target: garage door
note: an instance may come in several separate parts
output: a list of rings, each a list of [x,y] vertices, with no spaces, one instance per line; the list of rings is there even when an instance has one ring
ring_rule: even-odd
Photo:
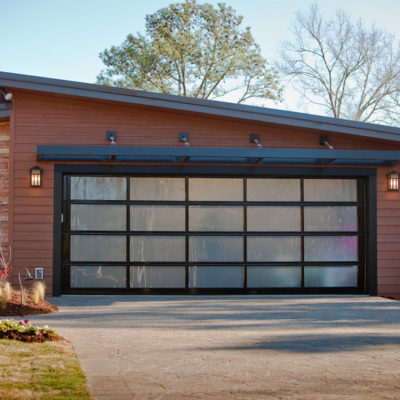
[[[356,179],[219,177],[92,176],[68,175],[64,182],[63,267],[63,292],[125,291],[130,292],[228,292],[322,292],[333,291],[348,292],[363,291],[365,264],[363,257],[364,240],[363,229],[364,213],[362,181]]]

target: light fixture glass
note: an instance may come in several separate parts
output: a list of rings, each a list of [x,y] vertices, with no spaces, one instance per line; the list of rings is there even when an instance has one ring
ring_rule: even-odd
[[[40,167],[36,166],[35,166],[30,169],[30,186],[33,187],[41,187],[42,185],[42,171],[43,171]]]
[[[399,191],[399,173],[395,171],[391,171],[391,172],[387,174],[387,178],[388,190],[391,191]]]

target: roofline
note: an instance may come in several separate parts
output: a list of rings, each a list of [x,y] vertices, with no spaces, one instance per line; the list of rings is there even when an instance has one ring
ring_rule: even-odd
[[[34,76],[4,72],[0,72],[0,87],[30,90],[89,98],[133,104],[158,107],[169,109],[201,113],[225,117],[284,125],[359,136],[400,142],[400,128],[368,123],[295,112],[212,100],[208,100],[127,89],[100,85]]]

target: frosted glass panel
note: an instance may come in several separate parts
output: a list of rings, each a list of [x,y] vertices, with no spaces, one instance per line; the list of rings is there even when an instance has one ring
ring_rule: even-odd
[[[183,178],[145,177],[130,177],[130,200],[156,200],[185,201],[185,179]]]
[[[70,222],[71,226],[71,230],[90,230],[111,231],[126,230],[126,206],[118,205],[79,204],[71,204],[71,218]]]
[[[304,197],[305,201],[357,201],[357,181],[353,179],[304,179]]]
[[[248,206],[247,211],[247,231],[300,231],[301,228],[300,223],[300,207],[266,206]]]
[[[247,241],[248,253],[247,255],[248,261],[254,262],[273,261],[301,261],[301,239],[298,237],[281,237],[273,236],[271,237],[248,237]]]
[[[189,268],[189,288],[242,288],[244,280],[243,277],[243,267],[237,266],[202,266],[200,267],[194,266]]]
[[[185,288],[185,268],[177,266],[168,267],[162,266],[134,266],[130,268],[130,288]]]
[[[300,201],[300,179],[257,179],[251,178],[253,179],[247,179],[247,201]]]
[[[241,237],[207,236],[189,237],[189,257],[190,261],[208,262],[243,261],[243,238]]]
[[[185,206],[152,206],[136,205],[130,207],[130,229],[133,231],[185,231]]]
[[[70,246],[71,261],[126,261],[126,237],[121,235],[71,235]]]
[[[189,230],[194,231],[243,231],[243,207],[213,206],[189,206]]]
[[[243,201],[243,179],[206,178],[189,178],[189,200],[196,201]]]
[[[252,288],[256,287],[260,288],[263,287],[268,288],[291,287],[301,287],[301,271],[300,267],[270,266],[247,266],[247,287]]]
[[[347,206],[313,206],[304,208],[304,225],[305,231],[357,231],[357,207]]]
[[[131,236],[130,241],[130,255],[131,261],[155,261],[160,262],[181,261],[185,261],[185,238],[176,236]]]
[[[304,241],[305,261],[356,261],[358,258],[357,236],[320,236],[318,237],[305,237]]]
[[[97,177],[85,176],[81,177],[77,176],[73,176],[71,179],[71,199],[76,200],[126,200],[127,195],[126,190],[126,178],[122,177]]]
[[[71,288],[126,288],[126,268],[123,266],[70,266],[70,282]]]
[[[357,266],[327,267],[321,267],[318,266],[314,267],[304,267],[304,281],[305,287],[357,287]]]

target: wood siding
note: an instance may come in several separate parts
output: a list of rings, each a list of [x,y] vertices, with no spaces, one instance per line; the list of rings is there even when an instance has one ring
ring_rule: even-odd
[[[9,242],[8,238],[9,222],[9,156],[10,126],[9,122],[0,122],[0,241],[6,258],[8,255],[8,250]]]
[[[377,258],[378,274],[377,278],[378,286],[378,294],[382,296],[396,298],[400,299],[400,192],[389,192],[387,189],[387,173],[394,169],[398,171],[398,167],[378,168],[377,185]]]
[[[14,284],[18,272],[25,273],[25,268],[43,267],[47,287],[52,287],[53,234],[53,203],[54,189],[53,174],[54,162],[36,162],[36,145],[106,145],[105,134],[107,130],[115,130],[117,134],[117,145],[134,146],[178,146],[177,134],[181,131],[189,132],[191,146],[253,147],[249,142],[249,133],[258,133],[263,147],[320,148],[319,135],[328,133],[262,123],[257,123],[184,112],[166,111],[161,109],[45,94],[17,91],[14,94],[14,117],[13,164],[14,172],[12,194],[13,219],[12,224],[12,245],[14,249]],[[386,178],[387,168],[378,168],[378,294],[400,298],[400,250],[397,245],[400,234],[400,194],[386,192]],[[400,145],[389,142],[331,133],[329,142],[337,149],[365,149],[400,150]],[[28,172],[33,165],[39,165],[44,171],[42,188],[30,188]]]

